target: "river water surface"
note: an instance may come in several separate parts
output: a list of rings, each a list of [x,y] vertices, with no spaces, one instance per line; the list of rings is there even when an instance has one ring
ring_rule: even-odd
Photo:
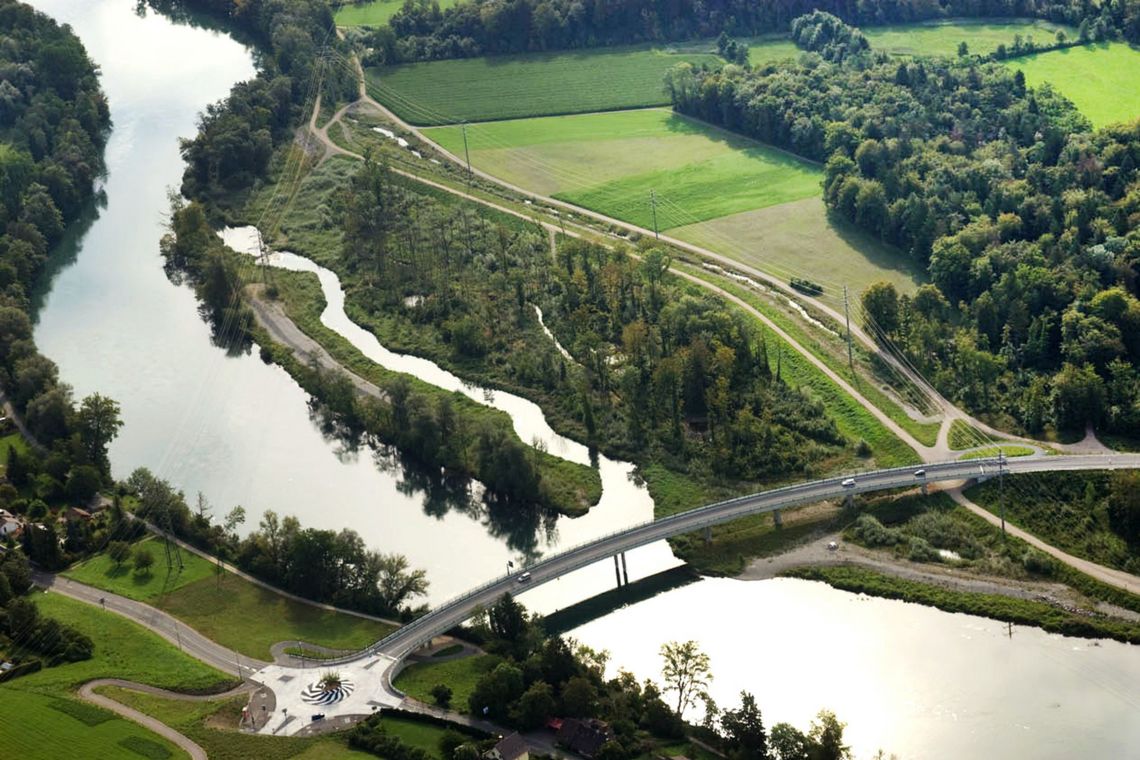
[[[35,337],[80,396],[97,390],[119,400],[126,425],[110,451],[116,476],[144,465],[193,495],[201,490],[214,503],[216,516],[238,503],[246,506],[252,523],[265,508],[296,515],[307,526],[356,529],[374,549],[401,552],[429,572],[434,603],[505,571],[506,561],[533,557],[652,517],[652,504],[621,462],[603,462],[604,505],[578,520],[494,514],[468,488],[402,466],[395,455],[339,442],[309,412],[306,395],[277,367],[265,365],[253,354],[232,355],[214,345],[190,290],[167,280],[158,251],[169,189],[178,185],[182,169],[177,140],[194,134],[197,113],[254,71],[251,51],[226,35],[136,12],[132,0],[31,0],[32,5],[73,26],[102,71],[115,125],[107,153],[106,205],[75,243],[57,253],[55,273],[44,295]],[[784,719],[803,727],[819,707],[829,707],[850,723],[848,734],[860,759],[881,746],[907,758],[1014,757],[1140,757],[1140,656],[1135,648],[1053,636],[988,621],[885,600],[869,600],[803,581],[740,582],[710,578],[614,613],[575,631],[584,642],[613,651],[613,663],[645,677],[659,677],[658,646],[665,640],[695,638],[712,657],[715,697],[730,706],[741,687],[757,693],[767,726]],[[547,611],[613,584],[613,570],[604,563],[524,595],[529,606]],[[629,558],[634,579],[672,563],[667,548],[649,547]],[[525,442],[546,434],[541,416],[520,407],[513,419]],[[550,452],[578,460],[580,446],[550,439]]]

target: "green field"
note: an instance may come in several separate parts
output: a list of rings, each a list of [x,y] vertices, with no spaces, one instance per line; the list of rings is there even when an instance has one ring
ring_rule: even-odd
[[[334,18],[337,25],[342,27],[361,26],[383,26],[403,7],[404,0],[374,0],[370,2],[345,4],[336,11]],[[456,4],[459,0],[435,0],[442,11]]]
[[[423,62],[367,71],[370,94],[408,122],[420,125],[431,125],[625,109],[669,104],[662,84],[665,71],[681,62],[723,64],[709,42],[665,48],[640,45],[565,52]],[[770,40],[757,44],[752,53],[753,63],[790,58],[799,52],[789,40]]]
[[[438,684],[445,684],[453,690],[451,706],[461,712],[466,710],[468,700],[478,680],[500,660],[492,655],[478,655],[476,656],[438,662],[430,662],[413,663],[399,673],[393,683],[396,688],[413,698],[429,704],[434,703],[430,693],[432,687]]]
[[[145,574],[134,573],[130,559],[118,568],[105,553],[98,554],[66,571],[64,575],[82,583],[100,588],[129,598],[148,603],[191,583],[207,578],[214,578],[216,567],[199,556],[187,551],[181,552],[182,567],[166,568],[163,543],[149,537],[135,545],[147,548],[156,560],[150,572]]]
[[[1078,37],[1075,28],[1034,19],[973,20],[969,19],[950,19],[945,21],[861,28],[874,50],[900,55],[929,56],[933,55],[956,56],[959,43],[966,41],[970,54],[983,55],[992,53],[1002,44],[1011,47],[1016,34],[1025,39],[1031,38],[1039,45],[1054,42],[1057,31],[1063,30],[1070,39]]]
[[[660,109],[517,120],[467,126],[472,164],[513,184],[649,228],[653,227],[652,191],[655,195],[658,227],[664,229],[817,195],[820,191],[820,171],[815,165],[764,145]],[[452,152],[464,153],[462,129],[452,126],[426,130],[428,135]]]
[[[108,712],[82,702],[71,694],[81,684],[96,678],[116,677],[166,688],[194,690],[214,690],[232,685],[233,679],[188,657],[153,633],[114,614],[50,592],[32,596],[42,613],[81,630],[95,642],[93,659],[51,668],[0,685],[0,710],[5,717],[0,736],[0,757],[30,760],[54,760],[61,757],[139,758],[139,751],[152,752],[154,757],[186,757],[181,751],[159,737]]]
[[[822,284],[828,296],[841,296],[843,284],[856,296],[873,282],[884,280],[892,282],[901,293],[912,293],[921,281],[921,273],[902,254],[841,220],[831,219],[821,197],[812,197],[776,206],[747,211],[670,230],[671,236],[724,254],[787,281],[792,276],[806,277]]]
[[[138,579],[130,570],[119,570],[102,554],[64,573],[81,582],[151,604],[178,618],[207,637],[248,656],[269,660],[269,646],[283,640],[299,640],[335,648],[358,648],[374,642],[391,631],[391,626],[294,601],[226,572],[218,584],[213,564],[187,551],[182,552],[184,570],[167,570],[159,542],[151,541],[156,561],[150,578]]]
[[[1094,45],[1045,52],[1006,61],[1008,67],[1023,70],[1028,85],[1033,86],[1049,83],[1071,100],[1096,128],[1122,121],[1130,121],[1140,116],[1140,50],[1121,43],[1103,43]]]

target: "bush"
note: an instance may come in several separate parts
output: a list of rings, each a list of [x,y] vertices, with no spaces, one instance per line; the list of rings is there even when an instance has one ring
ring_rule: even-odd
[[[901,542],[903,537],[897,529],[888,528],[872,515],[863,514],[858,517],[855,524],[850,530],[852,537],[865,546],[873,548],[894,546]]]
[[[909,538],[908,555],[908,559],[915,562],[927,562],[940,561],[941,557],[936,549],[929,544],[925,539],[915,536]]]
[[[438,707],[447,708],[450,704],[453,693],[452,689],[443,683],[434,685],[430,691],[434,702]]]
[[[1021,557],[1021,562],[1026,571],[1030,574],[1049,577],[1053,575],[1055,569],[1053,559],[1044,554],[1031,548],[1026,550],[1025,554]]]

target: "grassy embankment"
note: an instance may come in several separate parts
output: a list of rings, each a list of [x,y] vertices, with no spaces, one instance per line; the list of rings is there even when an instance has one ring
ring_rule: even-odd
[[[334,17],[335,23],[342,27],[365,26],[374,27],[386,25],[389,21],[403,6],[403,0],[375,0],[371,2],[355,3],[347,0],[336,11]],[[456,4],[459,0],[435,0],[442,11]]]
[[[662,84],[665,72],[681,62],[722,66],[712,41],[661,46],[639,45],[556,52],[424,62],[370,69],[366,72],[370,94],[407,122],[423,126],[603,111],[666,105],[671,101]],[[752,47],[752,62],[758,64],[798,56],[799,50],[788,40],[765,40]]]
[[[1123,43],[1100,43],[1096,44],[1039,53],[1005,61],[1007,66],[1024,72],[1028,85],[1034,87],[1048,83],[1071,100],[1096,128],[1140,117],[1140,50]]]
[[[1140,547],[1131,547],[1114,528],[1110,519],[1111,480],[1113,475],[1108,472],[1066,473],[1066,472],[1011,475],[1005,478],[1004,495],[995,480],[972,487],[966,494],[977,504],[998,515],[1004,505],[1005,519],[1063,551],[1099,564],[1133,573],[1140,573]]]
[[[99,689],[98,693],[154,717],[183,734],[205,749],[211,760],[245,760],[252,757],[261,760],[331,760],[375,758],[370,754],[349,749],[344,733],[311,738],[250,735],[237,730],[241,708],[247,702],[244,696],[225,701],[185,702],[151,695],[118,687],[108,686]],[[384,726],[407,741],[412,734],[420,741],[425,734],[443,733],[443,729],[395,718],[384,718]]]
[[[1017,538],[1002,535],[1001,530],[951,500],[944,494],[936,493],[926,498],[918,495],[873,499],[862,509],[860,518],[845,531],[846,539],[869,548],[884,550],[897,558],[921,564],[954,566],[959,577],[1006,578],[1016,581],[1056,582],[1066,585],[1075,593],[1077,606],[1090,609],[1099,601],[1140,612],[1140,598],[1102,583],[1048,557]],[[1051,631],[1084,636],[1104,636],[1140,643],[1140,624],[1071,611],[1053,604],[998,595],[948,589],[941,586],[886,575],[872,570],[845,566],[807,569],[793,575],[820,580],[842,589],[916,602],[955,612],[962,612],[1038,626]],[[938,549],[954,553],[950,558],[939,554]]]
[[[289,599],[227,572],[218,579],[215,565],[195,554],[182,550],[184,569],[167,569],[159,542],[148,540],[157,560],[150,574],[140,577],[128,567],[117,568],[105,554],[99,554],[67,571],[65,575],[78,581],[150,604],[177,618],[212,640],[251,657],[270,660],[270,645],[283,640],[300,640],[333,648],[356,649],[372,643],[393,630],[391,626],[341,613],[336,613]]]
[[[95,642],[94,656],[89,660],[57,666],[0,685],[0,711],[4,716],[5,729],[0,730],[0,757],[28,760],[56,760],[61,757],[107,758],[184,756],[174,745],[144,729],[109,712],[80,701],[73,691],[82,684],[95,678],[120,678],[169,689],[203,692],[220,691],[234,685],[236,680],[191,658],[149,631],[116,615],[50,592],[32,597],[43,614],[79,629]]]
[[[462,711],[466,710],[468,699],[479,679],[499,662],[500,658],[490,655],[478,655],[440,662],[422,662],[414,663],[403,669],[392,683],[396,688],[415,699],[431,704],[433,700],[430,691],[436,684],[445,684],[452,689],[452,708]]]
[[[1077,39],[1077,32],[1075,28],[1037,19],[1010,18],[1006,19],[975,19],[957,18],[911,24],[861,27],[873,50],[887,52],[894,55],[956,57],[960,42],[967,42],[970,55],[985,55],[995,52],[999,45],[1012,46],[1015,36],[1020,35],[1024,40],[1032,37],[1037,44],[1053,44],[1057,31],[1064,31],[1069,39]]]

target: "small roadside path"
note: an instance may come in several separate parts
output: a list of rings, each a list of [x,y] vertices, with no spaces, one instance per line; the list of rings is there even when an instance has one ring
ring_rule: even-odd
[[[120,716],[137,724],[166,739],[183,750],[194,760],[208,760],[208,755],[204,749],[187,737],[154,718],[108,697],[94,692],[98,687],[115,686],[171,698],[187,698],[187,695],[179,695],[173,692],[167,692],[131,682],[114,679],[98,679],[83,684],[78,691],[79,696],[85,701],[115,713]],[[219,696],[232,696],[240,692],[234,691]]]

